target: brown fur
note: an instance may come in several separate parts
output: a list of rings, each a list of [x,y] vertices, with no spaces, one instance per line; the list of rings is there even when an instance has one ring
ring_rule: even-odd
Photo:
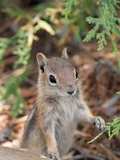
[[[77,125],[78,121],[84,121],[96,125],[96,128],[103,129],[105,124],[104,120],[100,117],[94,117],[87,105],[83,99],[82,93],[81,91],[80,80],[76,78],[76,71],[74,67],[68,62],[67,57],[67,53],[65,49],[62,54],[62,58],[54,58],[48,59],[42,54],[38,52],[37,59],[38,65],[40,68],[37,89],[38,87],[36,103],[34,108],[29,116],[25,126],[25,129],[21,147],[30,149],[34,151],[53,158],[58,160],[63,155],[68,151],[72,143],[73,134]],[[56,78],[56,83],[51,83],[49,79],[51,74]]]

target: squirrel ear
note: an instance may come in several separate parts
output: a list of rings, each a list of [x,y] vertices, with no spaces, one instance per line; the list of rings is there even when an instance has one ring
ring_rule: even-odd
[[[44,54],[40,53],[37,53],[36,57],[38,65],[39,66],[42,73],[44,72],[44,67],[48,59],[47,58]]]
[[[68,59],[67,48],[64,48],[62,52],[62,54],[61,58]]]

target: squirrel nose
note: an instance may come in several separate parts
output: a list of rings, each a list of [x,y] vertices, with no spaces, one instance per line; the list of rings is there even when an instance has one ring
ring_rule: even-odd
[[[67,91],[68,94],[72,95],[75,91],[75,87],[72,85],[70,85]]]
[[[74,92],[75,91],[67,91],[68,94],[72,95]]]

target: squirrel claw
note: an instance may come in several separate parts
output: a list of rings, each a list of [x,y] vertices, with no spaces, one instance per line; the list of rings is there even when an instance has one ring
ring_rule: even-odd
[[[92,124],[96,126],[99,130],[103,131],[105,127],[105,123],[104,119],[98,116],[92,119]]]
[[[52,154],[54,153],[50,153],[48,150],[48,157],[52,159],[53,160],[61,160],[58,154],[59,153]]]
[[[62,160],[60,158],[54,155],[50,154],[49,153],[49,158],[51,158],[53,160]]]

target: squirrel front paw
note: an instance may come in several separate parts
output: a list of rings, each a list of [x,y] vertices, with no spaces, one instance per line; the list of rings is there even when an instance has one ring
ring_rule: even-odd
[[[103,130],[105,127],[105,123],[104,119],[98,116],[94,117],[91,121],[91,123],[97,127],[98,129],[103,131]]]
[[[58,153],[57,152],[53,153],[49,150],[48,151],[48,157],[52,159],[53,160],[61,160]]]

